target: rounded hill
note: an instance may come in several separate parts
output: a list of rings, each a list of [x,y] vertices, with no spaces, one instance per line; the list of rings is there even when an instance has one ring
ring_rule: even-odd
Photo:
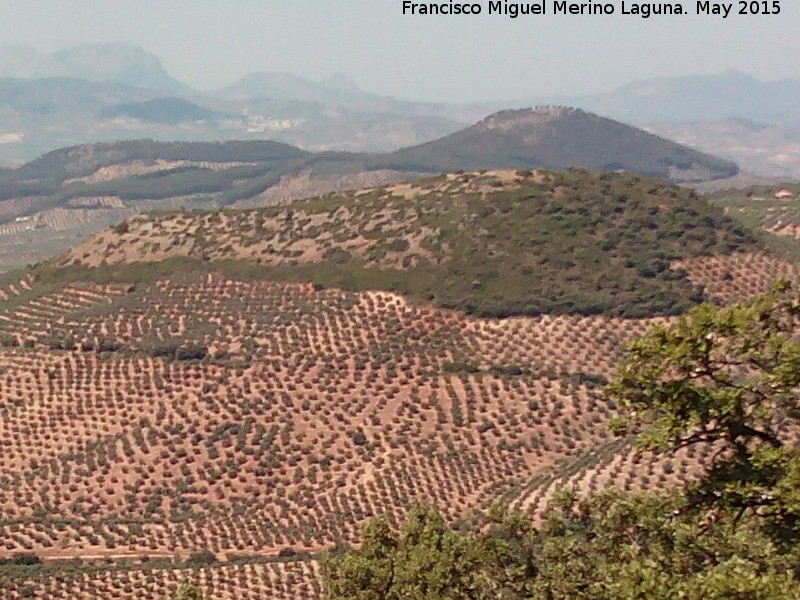
[[[689,148],[630,126],[577,109],[562,107],[541,107],[536,109],[510,110],[493,114],[471,127],[434,141],[388,155],[389,164],[424,167],[429,171],[447,171],[459,169],[504,168],[536,168],[563,169],[572,167],[633,172],[680,182],[702,181],[731,177],[739,171],[735,164]]]
[[[572,170],[564,172],[503,170],[453,174],[373,189],[315,198],[283,206],[236,211],[152,213],[135,217],[73,249],[59,265],[93,269],[86,277],[124,279],[142,271],[165,274],[177,264],[205,269],[231,268],[241,275],[277,280],[304,281],[351,290],[381,289],[399,292],[436,305],[489,317],[549,313],[605,314],[632,317],[679,313],[703,298],[702,290],[692,285],[684,271],[671,269],[674,261],[757,250],[761,243],[755,235],[687,190],[656,180],[632,175]]]

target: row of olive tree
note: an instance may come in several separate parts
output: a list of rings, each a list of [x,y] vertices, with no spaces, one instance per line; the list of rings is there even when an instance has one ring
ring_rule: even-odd
[[[361,546],[331,553],[321,567],[330,600],[639,600],[800,600],[800,404],[797,397],[800,384],[800,294],[781,280],[770,294],[725,308],[705,304],[689,312],[670,327],[655,327],[646,337],[632,344],[616,379],[607,387],[607,394],[626,408],[612,425],[619,434],[637,433],[640,448],[670,453],[692,444],[713,444],[718,451],[714,465],[704,477],[681,490],[663,495],[609,491],[582,498],[569,489],[558,493],[538,529],[527,517],[490,510],[488,526],[469,532],[452,530],[435,509],[415,507],[398,531],[383,516],[372,520],[364,529]],[[204,600],[197,587],[187,584],[178,589],[176,600]]]
[[[618,433],[637,433],[640,447],[668,453],[692,444],[714,444],[718,456],[707,476],[668,496],[607,491],[584,499],[567,490],[559,494],[537,530],[525,516],[490,513],[491,527],[469,533],[452,531],[434,509],[416,508],[397,532],[383,518],[374,519],[365,529],[362,546],[330,557],[322,566],[330,600],[467,600],[527,598],[540,600],[727,599],[797,600],[800,596],[800,468],[798,449],[800,353],[797,331],[800,320],[800,296],[783,280],[767,295],[726,308],[703,304],[668,327],[657,327],[631,347],[615,381],[607,387],[607,394],[627,408],[613,425]]]

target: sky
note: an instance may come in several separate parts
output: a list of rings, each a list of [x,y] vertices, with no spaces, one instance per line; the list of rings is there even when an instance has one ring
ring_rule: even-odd
[[[170,74],[199,91],[223,87],[249,72],[282,71],[318,80],[343,72],[366,90],[405,99],[456,102],[488,101],[554,94],[579,94],[606,91],[633,80],[655,77],[740,70],[766,81],[800,76],[800,40],[795,27],[800,21],[800,1],[779,0],[780,15],[738,15],[738,1],[728,17],[695,14],[696,2],[682,2],[686,15],[650,16],[621,15],[623,0],[612,0],[615,15],[532,15],[515,18],[487,14],[489,0],[480,1],[483,14],[476,16],[402,15],[402,0],[1,0],[0,5],[0,44],[29,45],[47,53],[83,43],[128,42],[157,55]],[[545,7],[552,14],[553,0],[546,0]],[[772,7],[772,1],[752,4]]]

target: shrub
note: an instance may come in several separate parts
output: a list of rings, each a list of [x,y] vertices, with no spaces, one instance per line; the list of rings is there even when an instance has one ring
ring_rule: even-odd
[[[216,564],[218,561],[217,557],[209,549],[201,549],[201,550],[191,553],[185,562],[186,566],[206,566]]]
[[[13,335],[6,332],[0,332],[0,347],[18,347],[19,343],[18,339]]]
[[[121,344],[116,340],[112,338],[103,337],[98,340],[97,349],[98,352],[115,352],[121,349]]]
[[[165,340],[160,340],[156,338],[145,341],[143,345],[146,352],[150,355],[155,358],[159,357],[174,358],[178,349],[182,345],[182,340],[172,338]]]
[[[36,565],[41,564],[41,560],[36,554],[32,553],[17,553],[11,556],[11,563],[15,565],[22,566],[32,566]]]
[[[185,361],[190,360],[201,360],[206,357],[208,352],[206,347],[194,344],[187,344],[179,347],[175,350],[174,355],[176,359]]]
[[[464,361],[448,361],[444,363],[443,368],[445,373],[475,373],[479,372],[479,368],[472,363]]]
[[[351,433],[351,438],[356,446],[362,446],[367,443],[367,439],[365,434],[363,430],[359,428]]]
[[[410,245],[408,241],[402,238],[395,238],[387,246],[389,250],[399,252],[405,251],[409,249]]]

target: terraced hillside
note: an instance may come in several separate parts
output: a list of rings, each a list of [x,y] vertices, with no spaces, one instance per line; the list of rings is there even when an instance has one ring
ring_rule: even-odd
[[[0,459],[0,555],[32,552],[45,559],[98,558],[126,559],[186,557],[204,548],[219,558],[276,557],[282,553],[313,553],[341,542],[356,542],[358,525],[375,513],[399,519],[413,502],[434,502],[453,520],[476,518],[476,512],[501,503],[536,514],[559,484],[569,480],[588,490],[604,486],[675,485],[701,463],[704,456],[687,454],[667,470],[607,434],[605,424],[614,407],[602,402],[598,386],[610,375],[624,342],[645,330],[649,322],[572,316],[485,320],[415,305],[392,293],[315,290],[311,285],[244,282],[214,276],[135,287],[74,284],[21,303],[2,316]],[[131,570],[104,572],[87,590],[112,592],[116,580],[142,592],[140,574]],[[9,573],[9,590],[31,585],[56,593],[53,578],[33,584]],[[257,576],[247,598],[273,590]],[[239,573],[268,568],[274,575],[279,567],[240,566]],[[211,571],[215,577],[237,568]]]
[[[523,233],[559,232],[577,248],[568,257],[594,256],[580,247],[634,230],[641,245],[625,239],[576,271],[587,297],[597,292],[586,273],[616,262],[637,273],[636,286],[655,285],[689,303],[698,296],[688,280],[702,281],[711,295],[757,292],[762,281],[749,275],[748,263],[792,268],[760,250],[760,242],[684,191],[652,180],[620,175],[504,171],[459,174],[273,209],[137,216],[56,261],[0,280],[0,555],[17,564],[0,564],[0,586],[6,597],[163,599],[181,580],[192,579],[216,599],[322,598],[315,553],[358,540],[358,526],[377,513],[399,522],[414,502],[434,503],[452,522],[481,523],[485,509],[500,505],[538,516],[559,486],[574,485],[587,492],[614,485],[627,489],[674,488],[697,474],[711,458],[712,448],[692,447],[667,460],[634,452],[630,440],[611,437],[605,426],[617,408],[603,399],[601,387],[613,373],[626,342],[665,318],[650,304],[647,318],[581,314],[553,305],[552,313],[495,319],[434,306],[412,289],[405,295],[384,288],[416,271],[454,286],[463,277],[476,303],[485,297],[468,264],[544,264],[557,258],[545,251],[563,238],[526,246]],[[623,262],[658,239],[667,267],[651,275]],[[523,270],[499,272],[497,279],[524,278],[518,289],[534,286],[543,273]],[[328,271],[349,290],[313,279]],[[464,262],[458,257],[477,240],[483,240]]]

